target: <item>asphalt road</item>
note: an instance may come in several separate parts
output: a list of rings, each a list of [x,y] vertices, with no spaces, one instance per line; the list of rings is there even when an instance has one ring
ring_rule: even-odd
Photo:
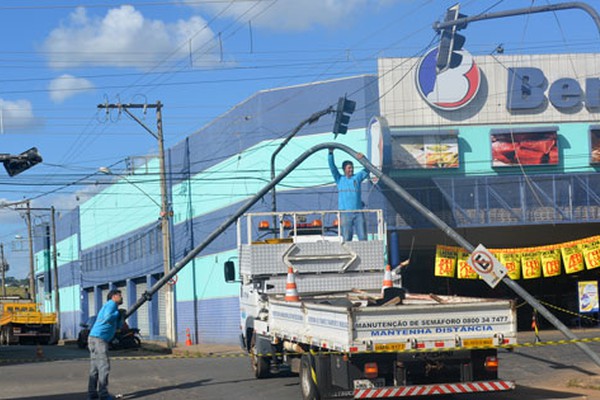
[[[195,358],[169,358],[153,352],[141,351],[121,351],[112,353],[112,367],[110,387],[113,393],[123,393],[125,399],[173,400],[186,399],[216,400],[245,398],[260,399],[301,399],[298,377],[290,376],[261,380],[254,379],[250,371],[248,359],[244,356],[232,354],[217,354],[213,357]],[[501,400],[600,399],[600,369],[573,344],[536,347],[521,347],[512,352],[501,350],[500,357],[502,378],[516,381],[517,389],[511,392],[445,397],[443,399],[468,400]],[[88,367],[87,351],[78,349],[74,346],[46,346],[42,348],[45,357],[36,362],[36,346],[11,346],[0,348],[0,399],[39,400],[84,400]],[[562,339],[556,332],[542,332],[543,341]],[[600,337],[600,331],[591,330],[577,333],[580,337]],[[600,342],[593,342],[588,345],[600,355]],[[573,384],[584,386],[596,386],[597,389],[573,387]],[[528,342],[533,337],[523,337],[520,342]]]

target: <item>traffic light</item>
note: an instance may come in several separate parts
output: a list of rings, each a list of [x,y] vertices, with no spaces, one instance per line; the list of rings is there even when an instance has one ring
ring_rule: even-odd
[[[467,24],[461,24],[459,25],[453,25],[442,29],[436,62],[436,66],[438,73],[442,72],[449,68],[457,67],[462,61],[462,55],[456,52],[461,50],[465,42],[465,37],[456,33],[457,31],[465,28]],[[456,5],[448,9],[445,18],[444,22],[449,22],[466,17],[467,16],[459,13],[459,6],[457,3]]]
[[[341,97],[338,101],[336,112],[336,116],[334,126],[332,132],[335,134],[334,139],[339,134],[346,134],[347,132],[351,114],[355,111],[356,106],[356,102],[349,100],[345,97]]]
[[[14,176],[28,169],[41,162],[42,162],[42,158],[38,151],[36,147],[32,147],[32,148],[24,152],[17,156],[11,156],[3,161],[4,166],[9,176]]]

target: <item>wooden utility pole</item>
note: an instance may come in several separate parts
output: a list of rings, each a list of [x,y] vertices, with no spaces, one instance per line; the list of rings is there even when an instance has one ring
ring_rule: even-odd
[[[1,277],[2,291],[2,296],[6,297],[6,283],[5,279],[6,267],[7,263],[5,262],[4,255],[4,248],[3,243],[0,243],[0,260],[2,271]]]
[[[171,216],[167,184],[165,158],[162,113],[162,103],[158,100],[155,104],[99,104],[97,107],[101,109],[117,109],[124,112],[139,124],[155,138],[158,142],[159,158],[161,201],[160,214],[162,233],[163,265],[164,274],[165,276],[171,271],[171,248],[170,225],[169,220]],[[165,311],[167,338],[167,343],[168,347],[174,347],[177,341],[175,329],[175,315],[174,290],[171,285],[165,285]],[[129,109],[145,109],[152,108],[156,109],[157,127],[157,132],[155,132],[144,124],[145,123],[129,111]]]
[[[31,219],[31,210],[30,203],[31,202],[27,201],[26,216],[26,220],[28,232],[29,256],[30,267],[29,286],[30,297],[32,302],[36,302],[35,277],[34,259],[33,246],[33,237]]]
[[[54,205],[50,207],[51,214],[52,248],[52,254],[54,275],[55,307],[55,311],[57,318],[57,322],[55,328],[57,334],[56,338],[59,338],[60,332],[60,307],[59,284],[58,266],[57,255],[57,242],[56,231],[55,210]]]

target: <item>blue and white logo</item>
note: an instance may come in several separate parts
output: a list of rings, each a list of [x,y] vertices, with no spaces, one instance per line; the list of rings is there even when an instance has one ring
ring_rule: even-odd
[[[417,68],[416,75],[416,85],[421,95],[426,102],[437,109],[448,111],[460,109],[470,103],[477,96],[481,81],[481,77],[479,69],[470,53],[464,50],[456,51],[462,56],[462,60],[460,64],[454,68],[450,68],[438,74],[436,68],[437,48],[433,48],[422,58]]]

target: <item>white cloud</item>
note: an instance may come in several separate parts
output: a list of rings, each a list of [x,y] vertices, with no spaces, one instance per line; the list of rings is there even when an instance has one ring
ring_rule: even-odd
[[[61,103],[68,98],[80,93],[93,90],[94,86],[89,80],[82,78],[78,78],[68,74],[64,74],[50,82],[49,87],[51,100],[57,103]]]
[[[118,8],[110,9],[103,18],[89,16],[84,8],[78,8],[70,15],[68,20],[50,32],[43,45],[43,49],[48,55],[50,65],[55,68],[63,68],[81,66],[104,66],[135,67],[143,69],[152,68],[169,56],[177,59],[189,57],[187,41],[191,40],[196,45],[214,41],[213,32],[206,27],[206,21],[200,17],[194,16],[187,20],[181,20],[171,23],[146,18],[132,6],[124,5]]]
[[[368,0],[299,0],[281,1],[235,2],[231,4],[206,3],[198,5],[198,2],[190,2],[189,6],[201,7],[223,15],[235,18],[243,18],[243,20],[252,20],[253,26],[264,27],[280,31],[299,31],[308,29],[315,26],[336,27],[354,18],[361,18],[357,11],[370,3]]]
[[[11,200],[4,198],[0,200],[0,223],[4,226],[10,225],[14,225],[18,228],[23,228],[24,231],[26,227],[23,219],[20,214],[12,209],[5,207],[5,204],[11,204],[15,202],[15,199]]]
[[[0,133],[3,133],[13,129],[25,129],[34,126],[38,123],[37,119],[34,117],[31,103],[26,100],[21,100],[11,101],[0,99]]]

